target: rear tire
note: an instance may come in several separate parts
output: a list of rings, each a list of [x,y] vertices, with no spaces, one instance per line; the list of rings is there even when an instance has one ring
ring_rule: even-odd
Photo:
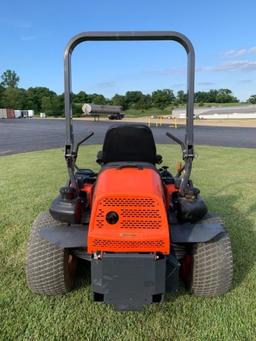
[[[39,236],[39,232],[42,227],[52,225],[50,224],[61,225],[61,223],[54,220],[48,211],[39,214],[39,215],[33,223],[28,245],[26,272],[27,283],[29,288],[34,292],[39,294],[54,295],[63,294],[71,290],[74,283],[76,264],[76,258],[70,254],[68,249],[63,249],[56,246],[43,239]]]
[[[233,262],[231,246],[229,235],[226,232],[216,237],[214,240],[208,242],[195,244],[193,251],[193,264],[190,289],[192,293],[198,296],[204,296],[211,297],[220,295],[226,293],[231,288],[233,275]]]

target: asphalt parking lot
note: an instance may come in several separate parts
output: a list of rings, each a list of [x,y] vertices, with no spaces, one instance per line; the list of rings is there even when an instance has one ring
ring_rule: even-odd
[[[65,121],[61,119],[49,119],[44,120],[36,119],[21,119],[17,120],[0,120],[0,155],[7,155],[25,152],[41,150],[53,148],[63,147],[65,140]],[[196,126],[194,132],[195,140],[195,144],[204,145],[238,147],[256,148],[256,128],[220,127],[216,127]],[[102,121],[97,122],[78,120],[74,120],[74,129],[76,140],[80,140],[90,131],[94,131],[94,136],[86,142],[89,144],[102,144],[105,133],[110,125],[123,123],[124,122]],[[163,125],[160,127],[153,127],[152,129],[156,142],[160,144],[174,143],[166,137],[165,133],[169,131],[179,137],[184,139],[185,129],[183,126],[176,128],[172,128],[168,125]]]

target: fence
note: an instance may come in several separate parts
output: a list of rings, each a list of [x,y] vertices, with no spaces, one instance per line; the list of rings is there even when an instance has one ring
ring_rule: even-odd
[[[163,116],[154,116],[156,117],[149,116],[147,119],[147,123],[149,127],[155,125],[155,127],[162,126],[162,125],[164,122],[165,117]],[[178,128],[177,119],[175,116],[174,118],[170,118],[170,126],[174,125],[174,128]]]

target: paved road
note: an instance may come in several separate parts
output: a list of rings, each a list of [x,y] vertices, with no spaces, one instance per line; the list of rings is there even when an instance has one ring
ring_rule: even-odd
[[[65,138],[65,120],[56,120],[21,119],[17,120],[0,120],[0,155],[5,155],[54,148],[59,147],[63,147]],[[256,148],[256,128],[218,127],[209,127],[197,126],[195,129],[195,143],[201,145],[240,147]],[[87,142],[91,144],[101,144],[107,129],[113,122],[104,121],[100,122],[90,122],[89,121],[74,121],[74,127],[75,135],[78,140],[85,136],[88,131],[94,131],[95,135]],[[165,136],[166,131],[169,131],[181,138],[184,137],[185,130],[183,126],[177,129],[171,128],[167,125],[156,128],[152,128],[156,143],[168,143],[172,142]]]

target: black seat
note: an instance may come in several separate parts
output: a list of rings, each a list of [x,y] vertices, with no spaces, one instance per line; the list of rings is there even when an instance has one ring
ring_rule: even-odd
[[[104,141],[103,148],[102,152],[99,152],[97,161],[102,164],[110,162],[120,162],[124,161],[131,162],[146,162],[154,164],[160,163],[162,159],[161,156],[156,154],[156,148],[154,139],[150,128],[145,125],[141,124],[136,124],[130,125],[117,125],[110,127],[106,133]]]

